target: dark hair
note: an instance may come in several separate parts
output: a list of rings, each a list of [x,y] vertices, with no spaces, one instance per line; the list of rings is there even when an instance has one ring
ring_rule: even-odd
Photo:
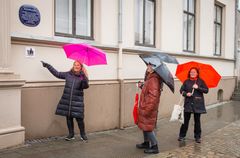
[[[195,69],[197,72],[197,78],[199,78],[199,69],[195,67],[193,67],[189,70],[188,74],[188,78],[190,78],[190,74],[191,70]]]

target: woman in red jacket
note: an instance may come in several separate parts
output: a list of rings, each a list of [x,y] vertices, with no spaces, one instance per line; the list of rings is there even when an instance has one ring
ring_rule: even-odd
[[[142,88],[142,91],[140,96],[138,120],[138,127],[143,131],[144,141],[143,143],[139,144],[135,146],[140,149],[145,149],[144,151],[145,153],[154,154],[159,153],[158,146],[158,144],[154,131],[157,121],[158,109],[160,100],[160,96],[162,87],[162,81],[160,77],[153,69],[151,64],[148,64],[145,78],[145,82]]]

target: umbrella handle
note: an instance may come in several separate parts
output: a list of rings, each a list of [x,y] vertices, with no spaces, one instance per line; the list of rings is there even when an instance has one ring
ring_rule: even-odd
[[[192,93],[191,91],[191,95],[193,95],[195,89],[193,87]]]
[[[191,94],[192,96],[193,94],[195,89],[193,87]],[[196,79],[195,83],[195,85],[197,81]]]

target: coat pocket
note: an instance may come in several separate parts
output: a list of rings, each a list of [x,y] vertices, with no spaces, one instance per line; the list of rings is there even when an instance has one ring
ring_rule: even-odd
[[[204,110],[205,109],[204,106],[204,99],[201,97],[194,97],[194,104],[195,102],[194,106],[195,110]]]

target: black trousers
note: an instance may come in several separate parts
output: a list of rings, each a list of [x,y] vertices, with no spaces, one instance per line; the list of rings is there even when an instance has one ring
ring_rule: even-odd
[[[193,113],[194,115],[194,138],[196,139],[200,139],[201,137],[201,125],[200,118],[201,114],[197,113]],[[186,136],[189,125],[189,121],[191,117],[191,113],[189,112],[184,112],[184,125],[183,123],[180,129],[179,137],[184,137]]]
[[[71,117],[67,116],[66,118],[68,130],[69,130],[69,135],[74,136],[74,126],[73,117]],[[77,121],[81,136],[84,135],[85,135],[85,128],[84,119],[82,118],[76,118],[76,122]]]

